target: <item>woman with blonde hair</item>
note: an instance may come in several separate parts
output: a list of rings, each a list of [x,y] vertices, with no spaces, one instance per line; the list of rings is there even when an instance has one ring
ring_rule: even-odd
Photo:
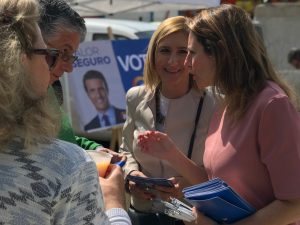
[[[52,105],[47,95],[51,71],[55,65],[60,52],[55,49],[48,49],[43,40],[37,23],[39,18],[38,3],[34,0],[0,0],[0,134],[0,219],[0,224],[84,224],[88,223],[99,224],[131,224],[126,212],[122,209],[124,198],[118,186],[123,186],[123,175],[120,168],[113,168],[107,178],[100,179],[105,195],[105,205],[99,185],[99,179],[95,163],[91,159],[84,150],[72,144],[55,139],[60,125],[60,116]]]
[[[169,217],[157,213],[157,211],[153,206],[153,200],[157,198],[167,199],[172,196],[180,198],[182,188],[190,184],[186,180],[173,169],[171,165],[161,160],[156,159],[145,154],[137,146],[137,135],[144,130],[156,130],[165,132],[172,137],[185,155],[195,162],[198,166],[202,166],[202,162],[203,146],[210,118],[215,105],[213,98],[210,91],[196,88],[187,68],[184,63],[187,53],[188,30],[186,18],[182,16],[177,16],[169,18],[162,22],[151,38],[148,48],[144,70],[144,81],[145,85],[131,88],[127,94],[127,119],[124,126],[121,150],[127,157],[127,162],[125,168],[125,174],[146,177],[157,177],[170,179],[174,183],[175,187],[171,188],[167,188],[159,186],[151,190],[142,188],[131,181],[127,183],[127,189],[131,196],[131,206],[129,210],[133,224],[167,224],[182,224],[182,221],[177,221]]]
[[[246,12],[240,8],[232,5],[222,5],[218,7],[203,9],[191,22],[186,63],[194,77],[199,87],[212,86],[225,96],[212,118],[205,143],[204,160],[205,171],[209,179],[221,178],[257,210],[254,214],[233,224],[244,225],[253,224],[258,225],[262,224],[275,225],[300,224],[300,143],[299,139],[300,129],[300,120],[297,99],[293,91],[277,73],[272,66],[265,48],[250,19]],[[190,171],[182,169],[176,162],[183,164],[190,162],[166,134],[160,133],[147,132],[140,136],[140,143],[145,153],[164,159],[173,165],[174,169],[194,183],[206,181],[203,169],[199,168],[195,170],[190,166]],[[197,224],[211,225],[216,223],[200,213],[198,215]]]

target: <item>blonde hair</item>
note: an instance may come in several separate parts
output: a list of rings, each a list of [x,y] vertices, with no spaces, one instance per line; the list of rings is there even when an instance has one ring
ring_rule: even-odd
[[[19,137],[23,139],[27,148],[39,142],[45,143],[52,137],[56,136],[59,126],[58,116],[53,107],[49,107],[49,102],[47,97],[37,97],[33,90],[30,76],[24,73],[24,69],[21,62],[22,55],[27,54],[30,58],[29,50],[37,40],[37,22],[39,18],[38,8],[38,4],[36,0],[0,0],[0,93],[0,146],[5,145],[15,137]]]
[[[152,36],[149,43],[147,52],[146,57],[144,69],[144,78],[143,76],[145,87],[146,89],[152,91],[158,86],[161,81],[160,77],[157,73],[155,67],[155,55],[157,48],[158,45],[162,39],[171,34],[180,31],[188,32],[187,20],[185,17],[181,16],[176,16],[167,19],[162,22]]]
[[[248,14],[242,9],[236,6],[224,4],[218,7],[204,9],[200,10],[199,14],[193,19],[189,25],[191,32],[196,36],[198,41],[203,47],[206,54],[213,56],[216,61],[216,74],[214,86],[216,92],[223,93],[225,96],[224,102],[228,109],[234,120],[241,118],[247,110],[250,103],[255,97],[265,86],[268,81],[272,81],[278,84],[284,91],[294,104],[298,108],[296,94],[279,75],[275,71],[267,55],[267,52],[259,35],[255,29]]]

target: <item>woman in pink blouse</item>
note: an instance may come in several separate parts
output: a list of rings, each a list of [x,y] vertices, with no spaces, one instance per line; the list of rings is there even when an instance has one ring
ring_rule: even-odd
[[[233,224],[244,225],[258,225],[262,224],[275,225],[300,224],[300,119],[297,107],[296,97],[291,89],[275,71],[271,64],[259,35],[256,32],[247,13],[238,7],[231,5],[223,5],[213,8],[204,9],[189,23],[190,31],[188,45],[188,54],[185,62],[189,67],[191,73],[200,88],[212,86],[215,91],[224,94],[224,98],[220,100],[219,108],[213,115],[205,144],[204,161],[205,170],[199,167],[185,157],[178,149],[170,138],[162,133],[148,131],[139,136],[139,144],[143,151],[167,161],[190,182],[197,183],[218,177],[225,181],[245,199],[257,209],[256,213]],[[198,212],[197,224],[205,225],[217,224]]]

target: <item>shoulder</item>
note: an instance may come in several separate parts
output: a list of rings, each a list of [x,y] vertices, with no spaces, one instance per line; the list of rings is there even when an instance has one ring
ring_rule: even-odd
[[[278,121],[276,120],[281,120],[283,115],[287,120],[287,117],[293,118],[294,123],[299,120],[299,114],[297,110],[289,98],[285,93],[276,83],[272,82],[267,82],[267,85],[263,89],[253,100],[249,106],[246,117],[254,116],[258,118],[260,122],[264,121],[271,125],[278,125]],[[274,121],[277,121],[275,124]]]
[[[136,86],[129,89],[126,95],[127,104],[136,103],[141,102],[145,97],[147,93],[147,92],[144,85],[140,86]]]
[[[284,92],[276,83],[269,81],[268,81],[266,85],[263,89],[259,95],[260,95],[260,97],[268,98],[281,97],[287,97],[287,96]]]
[[[57,173],[57,176],[64,177],[78,172],[82,170],[88,165],[93,163],[91,159],[83,149],[78,146],[74,144],[56,139],[52,143],[48,145],[46,144],[41,146],[41,150],[39,150],[38,155],[40,161],[45,169],[54,170],[54,173]]]
[[[79,160],[86,159],[87,154],[85,152],[82,148],[74,144],[64,141],[57,139],[55,139],[50,146],[48,147],[52,149],[52,151],[56,151],[60,153],[62,155],[68,157],[71,155],[72,155],[73,159],[71,160]],[[71,148],[72,152],[70,150]]]
[[[127,91],[126,98],[128,99],[132,99],[136,98],[140,96],[144,96],[146,94],[146,90],[144,85],[140,85],[142,86],[136,86],[131,88]]]
[[[93,221],[107,218],[102,210],[104,208],[100,191],[98,174],[96,169],[96,165],[83,149],[73,144],[59,140],[54,140],[44,144],[38,144],[29,149],[24,149],[24,141],[15,138],[8,146],[5,152],[5,161],[2,156],[1,164],[5,164],[9,165],[8,175],[14,175],[8,184],[10,184],[6,190],[1,189],[1,195],[11,192],[25,194],[30,197],[30,201],[18,203],[14,205],[6,204],[8,216],[11,215],[24,216],[24,212],[29,211],[38,218],[41,224],[47,224],[51,218],[56,220],[57,224],[79,224],[86,218],[91,218]],[[99,212],[96,218],[94,212]]]
[[[255,100],[254,103],[255,106],[261,108],[265,108],[269,106],[270,105],[276,105],[280,103],[281,102],[291,102],[286,94],[276,83],[272,82],[269,81],[263,89],[258,95]]]

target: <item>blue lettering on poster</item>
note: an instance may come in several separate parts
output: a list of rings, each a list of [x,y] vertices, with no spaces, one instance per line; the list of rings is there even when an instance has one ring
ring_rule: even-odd
[[[111,63],[111,59],[109,56],[103,55],[101,49],[95,46],[88,46],[84,48],[80,48],[76,53],[76,54],[79,58],[74,62],[73,67],[76,68],[93,66],[100,65],[106,65]]]
[[[140,39],[138,40],[124,40],[112,41],[112,45],[118,66],[125,91],[127,92],[131,87],[143,84],[143,71],[145,60],[147,48],[150,39]]]

